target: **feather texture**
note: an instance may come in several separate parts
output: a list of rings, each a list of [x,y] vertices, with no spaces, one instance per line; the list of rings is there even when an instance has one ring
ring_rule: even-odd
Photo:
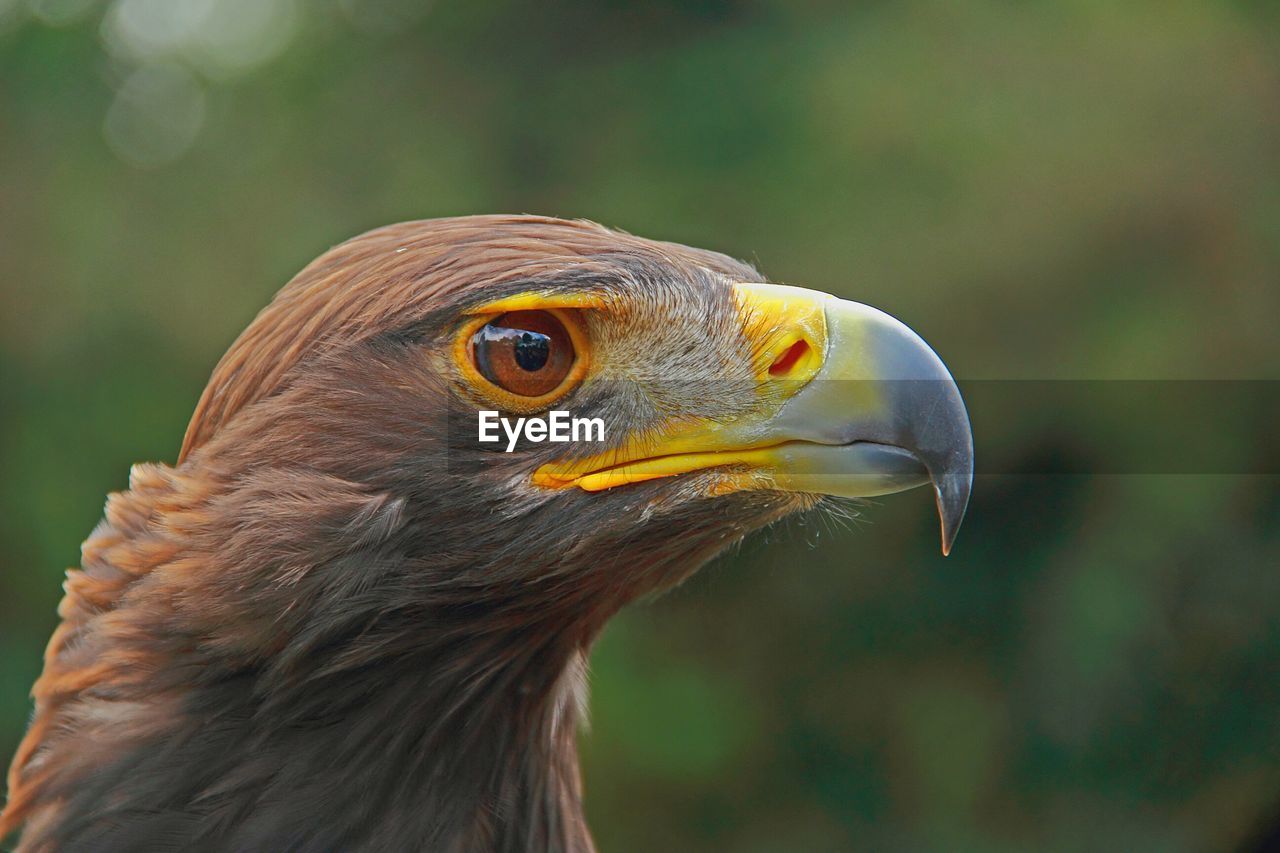
[[[135,465],[128,491],[109,497],[103,521],[83,545],[81,570],[71,572],[35,695],[36,713],[11,767],[0,835],[22,827],[21,850],[244,849],[590,850],[575,754],[589,650],[602,625],[626,602],[677,583],[754,528],[812,504],[811,497],[754,491],[707,500],[714,472],[636,485],[619,494],[535,489],[527,474],[556,451],[546,444],[498,455],[473,440],[474,406],[443,355],[468,305],[525,289],[590,289],[607,294],[613,309],[591,322],[601,371],[573,402],[579,412],[606,418],[618,440],[673,417],[734,415],[753,404],[749,395],[698,385],[750,370],[728,283],[759,275],[724,256],[609,231],[594,224],[533,217],[478,217],[392,225],[335,247],[300,273],[253,322],[218,365],[191,421],[177,466]]]

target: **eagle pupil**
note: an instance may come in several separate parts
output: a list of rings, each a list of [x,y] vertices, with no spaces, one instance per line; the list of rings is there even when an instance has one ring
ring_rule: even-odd
[[[535,372],[541,370],[547,363],[550,353],[550,337],[536,332],[522,331],[517,340],[514,347],[514,357],[518,366],[528,372]]]

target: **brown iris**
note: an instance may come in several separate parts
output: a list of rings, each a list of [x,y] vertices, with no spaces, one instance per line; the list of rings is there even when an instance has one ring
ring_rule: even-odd
[[[559,319],[548,311],[529,310],[508,312],[497,317],[482,327],[471,338],[471,349],[476,370],[487,380],[503,390],[522,397],[540,397],[553,391],[565,381],[575,363],[575,352],[571,336]]]

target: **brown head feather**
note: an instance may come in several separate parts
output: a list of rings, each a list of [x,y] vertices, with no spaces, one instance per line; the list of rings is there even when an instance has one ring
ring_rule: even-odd
[[[589,646],[608,617],[636,596],[674,584],[753,528],[806,505],[804,497],[759,491],[706,500],[712,472],[598,495],[535,489],[528,474],[554,450],[544,445],[496,454],[474,442],[474,411],[442,357],[467,305],[524,288],[605,290],[620,310],[597,327],[601,376],[731,374],[745,347],[728,282],[759,275],[724,256],[613,232],[591,223],[503,215],[406,223],[374,231],[333,248],[301,272],[252,323],[219,363],[191,421],[177,467],[134,466],[129,491],[110,497],[104,520],[84,544],[81,570],[69,572],[60,626],[50,641],[30,729],[13,761],[0,834],[24,826],[22,849],[591,849],[581,812],[574,741]],[[699,394],[646,385],[585,384],[573,405],[607,420],[617,441],[661,417],[732,414],[748,403],[731,393]]]
[[[499,285],[512,280],[547,278],[597,257],[619,253],[662,254],[740,275],[749,268],[716,253],[638,238],[584,220],[570,221],[546,217],[488,215],[401,223],[376,229],[335,246],[296,275],[238,338],[217,365],[188,426],[179,457],[179,463],[245,406],[277,393],[290,371],[314,351],[335,343],[347,344],[409,323],[430,305],[468,288]]]

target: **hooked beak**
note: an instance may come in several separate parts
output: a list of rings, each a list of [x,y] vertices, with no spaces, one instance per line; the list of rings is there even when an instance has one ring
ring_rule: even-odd
[[[973,445],[967,412],[956,384],[938,356],[915,332],[883,311],[816,291],[779,285],[749,283],[735,285],[746,334],[756,345],[761,359],[757,375],[766,412],[725,423],[674,424],[667,434],[593,458],[541,466],[533,477],[536,484],[553,487],[576,486],[591,491],[729,465],[732,471],[716,492],[762,488],[850,497],[879,496],[932,483],[941,523],[942,552],[949,553],[969,500],[973,470]]]

